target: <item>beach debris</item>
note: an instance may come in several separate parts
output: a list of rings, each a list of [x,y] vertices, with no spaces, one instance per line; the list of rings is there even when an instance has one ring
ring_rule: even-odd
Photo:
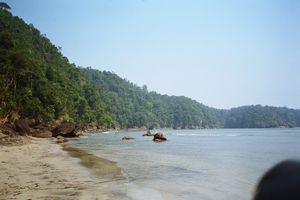
[[[153,141],[156,142],[162,142],[167,140],[167,139],[164,135],[163,133],[156,133],[153,137]]]
[[[121,139],[124,140],[133,140],[134,138],[130,136],[125,136]]]
[[[154,136],[156,134],[151,133],[151,131],[149,129],[146,134],[145,132],[142,136]]]

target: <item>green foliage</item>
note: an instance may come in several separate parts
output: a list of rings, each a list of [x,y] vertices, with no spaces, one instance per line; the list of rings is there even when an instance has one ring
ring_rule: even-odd
[[[300,111],[291,109],[270,107],[254,106],[242,107],[229,110],[217,110],[206,106],[186,97],[161,95],[154,92],[149,92],[146,86],[139,87],[111,72],[94,70],[90,68],[81,68],[69,63],[68,59],[61,54],[60,48],[55,46],[32,25],[27,25],[22,19],[12,16],[3,3],[0,5],[0,38],[0,117],[17,116],[49,121],[61,118],[84,125],[91,123],[105,128],[116,127],[124,128],[145,127],[152,129],[158,127],[188,128],[241,127],[259,127],[300,126]]]
[[[225,119],[224,127],[229,128],[262,128],[283,127],[291,127],[300,126],[300,111],[298,110],[290,109],[282,107],[274,107],[257,105],[255,106],[245,106],[237,108],[230,109],[227,113]]]
[[[206,128],[217,127],[218,123],[215,117],[210,112],[209,108],[197,102],[185,97],[181,97],[162,95],[150,91],[149,93],[146,86],[140,87],[137,86],[111,72],[103,71],[103,72],[89,68],[85,69],[81,69],[87,78],[93,82],[93,84],[103,89],[105,97],[110,101],[110,111],[116,120],[117,126],[127,128],[140,127],[144,126],[148,128],[161,127],[186,128]]]
[[[114,124],[114,119],[108,111],[107,104],[101,96],[101,90],[92,85],[90,81],[86,80],[81,71],[75,66],[69,63],[67,59],[62,56],[58,48],[51,44],[49,40],[42,35],[33,26],[29,26],[17,17],[13,17],[7,10],[0,10],[0,87],[1,91],[0,98],[0,115],[4,117],[13,113],[18,113],[21,117],[36,118],[46,121],[50,121],[59,118],[84,124],[96,121],[109,127]]]
[[[4,2],[0,2],[0,9],[8,10],[12,9],[11,8],[8,4]]]
[[[148,92],[146,85],[141,88],[129,82],[110,72],[93,70],[89,68],[85,69],[78,68],[74,65],[69,63],[67,59],[60,54],[60,49],[51,44],[49,40],[31,25],[27,25],[19,17],[14,17],[7,11],[3,9],[0,13],[0,45],[0,63],[1,69],[0,74],[1,88],[3,88],[1,95],[1,110],[2,116],[12,111],[18,113],[21,117],[38,118],[47,121],[61,118],[83,124],[92,123],[96,123],[100,126],[107,127],[118,127],[122,128],[143,127],[163,127],[186,128],[215,127],[217,123],[206,107],[192,100],[185,97],[171,97],[154,93],[155,92]]]

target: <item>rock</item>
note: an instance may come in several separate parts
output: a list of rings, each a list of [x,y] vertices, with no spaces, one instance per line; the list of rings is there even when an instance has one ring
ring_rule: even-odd
[[[13,136],[20,135],[15,131],[15,127],[14,124],[6,123],[0,126],[0,128],[1,132],[6,135]]]
[[[42,122],[37,124],[34,128],[34,129],[45,130],[51,131],[60,125],[61,124],[55,121],[53,122]]]
[[[39,124],[35,126],[34,125],[34,129],[43,130],[50,130],[52,129],[48,126],[46,125],[48,124],[42,123]]]
[[[156,133],[153,138],[153,141],[158,142],[162,142],[167,140],[167,138],[165,137],[163,133]]]
[[[82,131],[75,131],[76,138],[77,137],[84,136],[86,134]]]
[[[34,119],[28,119],[27,122],[29,126],[29,127],[33,127],[37,125],[37,121]]]
[[[68,137],[78,137],[75,132],[75,124],[67,122],[64,122],[52,130],[52,136],[55,137],[59,136]]]
[[[16,121],[15,124],[15,128],[16,126],[15,130],[19,133],[21,134],[19,135],[25,135],[31,132],[27,120],[23,119],[20,119]]]
[[[148,130],[146,134],[145,132],[142,136],[154,136],[156,134],[154,134],[149,131]]]
[[[56,138],[56,142],[59,143],[64,143],[68,141],[67,139],[66,139],[62,136],[57,136]]]
[[[75,130],[74,131],[75,135],[79,137],[79,136],[83,136],[84,134],[83,128],[81,127],[75,127]]]
[[[42,130],[44,131],[36,131],[32,133],[33,138],[34,137],[41,138],[51,138],[52,136],[52,132],[47,130]]]
[[[134,138],[130,136],[125,136],[121,139],[124,140],[133,140]]]

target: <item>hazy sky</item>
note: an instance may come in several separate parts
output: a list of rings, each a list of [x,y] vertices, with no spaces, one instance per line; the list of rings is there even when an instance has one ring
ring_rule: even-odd
[[[68,57],[71,62],[81,66],[88,66],[102,70],[109,70],[139,85],[147,84],[149,90],[153,90],[163,94],[188,96],[207,105],[219,108],[227,108],[250,104],[285,106],[296,108],[300,108],[300,1],[294,0],[209,0],[205,1],[195,0],[89,0],[6,0],[12,8],[12,13],[21,17],[28,23],[32,23],[57,46],[61,46],[63,54]]]

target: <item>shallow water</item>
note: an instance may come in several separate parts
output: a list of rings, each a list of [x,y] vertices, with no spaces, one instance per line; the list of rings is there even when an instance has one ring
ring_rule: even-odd
[[[93,154],[116,162],[118,166],[122,168],[122,172],[127,181],[122,181],[122,198],[124,198],[124,190],[128,199],[147,199],[181,199],[226,200],[230,199],[237,200],[250,200],[256,184],[262,174],[269,168],[278,162],[287,159],[300,159],[300,128],[292,129],[223,129],[201,130],[172,130],[164,131],[168,139],[168,142],[158,143],[152,142],[152,137],[142,137],[143,132],[120,132],[113,134],[98,134],[71,141],[71,146],[85,150]],[[130,135],[136,140],[124,141],[120,140],[124,135]]]

